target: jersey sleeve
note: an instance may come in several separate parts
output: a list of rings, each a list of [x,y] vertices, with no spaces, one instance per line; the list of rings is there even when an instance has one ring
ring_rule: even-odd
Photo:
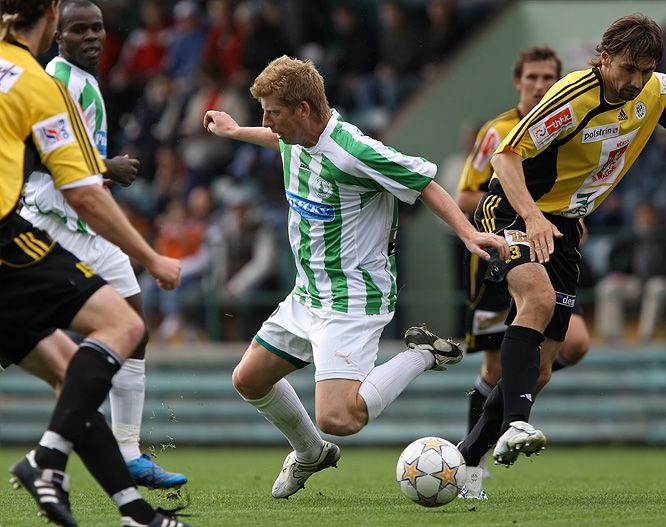
[[[369,188],[387,191],[406,203],[413,204],[419,196],[421,192],[435,177],[437,170],[436,165],[424,158],[405,155],[379,141],[364,135],[353,125],[347,125],[338,129],[332,136],[333,141],[345,152],[338,157],[344,165],[341,169],[365,182]]]
[[[42,162],[52,175],[56,189],[66,185],[70,188],[74,182],[102,174],[106,171],[105,164],[91,140],[79,110],[66,88],[61,82],[48,77],[51,82],[41,84],[44,93],[33,100],[33,117],[32,138]]]
[[[467,158],[464,166],[458,186],[458,192],[486,190],[493,171],[490,162],[491,157],[501,141],[502,137],[497,129],[489,123],[483,126],[477,135],[473,149]]]

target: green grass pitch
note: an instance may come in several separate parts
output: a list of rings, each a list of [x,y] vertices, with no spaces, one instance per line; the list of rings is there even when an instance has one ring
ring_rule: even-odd
[[[285,448],[171,449],[157,455],[159,462],[167,468],[185,472],[192,480],[186,487],[190,496],[189,521],[195,527],[249,526],[315,526],[319,527],[386,526],[556,526],[613,527],[666,525],[666,450],[628,447],[570,448],[553,446],[537,458],[521,458],[512,468],[492,467],[494,477],[484,484],[491,499],[484,502],[460,500],[436,509],[426,509],[412,503],[401,494],[395,479],[395,464],[401,448],[344,448],[338,468],[326,470],[313,476],[301,491],[287,500],[275,500],[269,495],[272,484],[289,449]],[[81,526],[118,527],[119,516],[112,504],[86,473],[77,458],[73,458],[68,469],[73,479],[72,501],[74,513]],[[26,449],[4,448],[0,451],[0,527],[25,527],[45,524],[35,516],[36,508],[26,491],[12,491],[6,470]],[[153,505],[168,507],[176,503],[163,491],[142,491]]]

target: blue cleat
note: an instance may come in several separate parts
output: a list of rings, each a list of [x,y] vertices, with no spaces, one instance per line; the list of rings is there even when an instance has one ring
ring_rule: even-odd
[[[168,472],[161,468],[152,458],[149,454],[144,453],[139,457],[128,462],[127,466],[136,484],[154,489],[164,489],[178,487],[188,482],[187,477],[182,474]]]

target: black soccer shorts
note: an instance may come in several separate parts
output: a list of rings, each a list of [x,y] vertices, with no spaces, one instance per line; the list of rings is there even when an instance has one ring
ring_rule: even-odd
[[[546,337],[558,341],[564,341],[572,311],[576,302],[576,291],[579,274],[579,264],[581,257],[578,250],[582,229],[578,220],[545,214],[545,217],[559,229],[563,237],[554,239],[555,248],[549,262],[544,265],[556,294],[556,304],[554,314],[544,333]],[[506,275],[512,268],[530,262],[530,248],[527,239],[525,223],[510,205],[507,199],[488,192],[483,197],[476,211],[474,219],[478,230],[485,232],[492,232],[505,237],[510,247],[510,258],[504,262],[495,254],[489,263],[490,267],[486,282],[504,284]],[[516,315],[515,307],[513,302],[505,323],[510,324]]]
[[[57,328],[67,328],[74,317],[89,298],[100,288],[107,283],[86,264],[53,241],[42,231],[32,228],[30,239],[34,249],[43,251],[30,263],[18,262],[14,251],[3,248],[0,266],[0,366],[5,367],[12,363],[19,364],[37,344]]]

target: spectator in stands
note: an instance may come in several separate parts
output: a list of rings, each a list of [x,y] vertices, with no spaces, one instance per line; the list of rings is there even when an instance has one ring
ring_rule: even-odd
[[[242,46],[241,35],[233,22],[231,1],[227,0],[208,0],[207,10],[210,28],[203,50],[202,57],[203,63],[207,65],[214,64],[225,81],[231,79],[236,73],[240,66]]]
[[[427,76],[437,63],[441,62],[460,40],[461,34],[456,16],[457,12],[457,0],[427,0],[426,5],[426,13],[428,24],[425,40],[425,48],[423,52],[424,72]]]
[[[192,0],[181,0],[173,7],[174,30],[166,50],[164,70],[176,83],[183,92],[187,90],[188,84],[197,73],[201,59],[203,47],[207,38],[207,29],[198,3]]]
[[[362,114],[368,111],[374,106],[373,87],[373,72],[379,58],[379,50],[375,31],[367,21],[360,16],[359,8],[351,3],[342,3],[335,6],[332,11],[333,33],[332,43],[328,49],[328,60],[331,71],[336,73],[331,82],[332,94],[332,101],[346,111]]]
[[[418,27],[410,18],[411,14],[404,5],[397,0],[388,0],[380,3],[379,10],[380,29],[379,34],[380,60],[376,68],[377,90],[379,97],[379,103],[393,113],[415,87],[418,82],[418,72],[420,68],[423,52],[419,45],[418,35],[420,31]]]
[[[237,89],[226,82],[214,64],[206,64],[201,67],[194,90],[185,105],[178,133],[178,143],[180,153],[190,173],[190,186],[195,186],[200,183],[208,184],[211,177],[222,172],[231,161],[235,145],[229,144],[222,144],[202,128],[201,123],[207,110],[212,109],[221,109],[232,115],[240,122],[245,123],[249,122],[248,98],[241,94]]]
[[[666,249],[663,220],[659,214],[659,209],[650,202],[643,202],[635,208],[633,229],[618,238],[609,255],[609,272],[595,287],[596,305],[596,328],[599,336],[608,341],[623,341],[625,334],[625,312],[628,304],[633,305],[640,303],[638,337],[641,342],[650,341],[654,336],[659,316],[666,302]]]

